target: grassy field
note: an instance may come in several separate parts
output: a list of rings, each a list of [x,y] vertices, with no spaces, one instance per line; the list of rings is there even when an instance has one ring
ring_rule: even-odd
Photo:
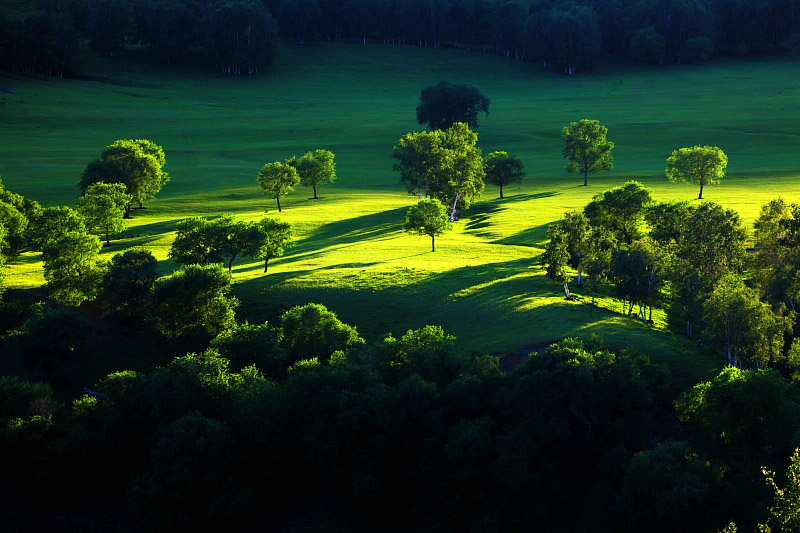
[[[284,47],[270,74],[249,78],[225,78],[206,71],[152,65],[132,55],[123,62],[86,57],[81,80],[20,77],[0,74],[0,85],[12,88],[17,94],[0,93],[0,175],[10,189],[48,204],[73,204],[78,193],[75,183],[86,164],[117,138],[148,138],[164,146],[172,181],[144,211],[136,211],[130,228],[105,256],[135,245],[153,249],[165,274],[175,267],[166,257],[176,222],[188,216],[232,213],[246,220],[277,213],[273,202],[261,196],[255,178],[261,164],[324,147],[336,152],[339,180],[316,201],[301,187],[284,200],[282,217],[296,225],[296,245],[263,276],[260,262],[242,260],[233,269],[240,316],[251,321],[273,320],[288,306],[315,300],[328,306],[369,340],[433,323],[458,336],[460,348],[487,353],[513,353],[570,335],[602,334],[613,346],[635,346],[693,379],[707,376],[719,361],[666,329],[661,315],[654,328],[578,302],[568,302],[537,264],[547,225],[567,210],[581,208],[596,193],[635,177],[653,189],[657,200],[697,198],[695,186],[668,184],[663,172],[665,159],[674,148],[697,144],[719,145],[730,157],[729,175],[721,185],[707,189],[706,198],[738,210],[750,226],[762,204],[775,196],[800,201],[800,86],[793,82],[800,74],[800,62],[788,60],[721,62],[700,67],[628,68],[619,66],[570,78],[542,70],[534,65],[452,50],[313,43],[303,47]],[[428,240],[401,233],[405,211],[415,200],[404,193],[391,169],[390,150],[403,133],[419,129],[414,117],[420,89],[442,79],[473,84],[492,100],[490,116],[481,120],[479,144],[486,153],[501,148],[524,158],[528,178],[521,186],[509,187],[503,201],[492,186],[431,253]],[[582,179],[563,170],[559,129],[571,120],[596,118],[609,127],[609,138],[615,142],[615,172],[590,177],[589,187],[581,187]],[[39,257],[28,253],[10,266],[8,285],[21,289],[43,283]],[[619,305],[602,299],[605,307]]]

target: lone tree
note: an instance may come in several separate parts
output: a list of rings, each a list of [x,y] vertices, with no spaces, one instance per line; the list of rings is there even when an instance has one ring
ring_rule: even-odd
[[[290,223],[281,221],[273,218],[265,218],[257,222],[251,223],[250,228],[250,235],[245,253],[247,256],[258,258],[264,258],[264,272],[268,272],[268,264],[270,259],[282,256],[286,248],[291,245],[292,233],[292,227]]]
[[[486,181],[500,188],[500,198],[503,199],[503,186],[515,183],[521,183],[524,177],[522,158],[508,154],[504,151],[496,151],[489,154],[484,160],[485,176]]]
[[[718,183],[720,179],[724,178],[728,160],[726,155],[719,147],[706,146],[684,147],[673,152],[666,162],[666,174],[669,180],[675,182],[687,182],[701,185],[698,199],[703,199],[703,186]]]
[[[463,122],[475,129],[478,125],[478,112],[483,111],[488,117],[490,100],[478,91],[475,87],[466,84],[456,85],[441,80],[437,85],[422,89],[420,103],[417,109],[417,119],[420,124],[428,123],[430,129],[441,130],[448,128],[457,122]]]
[[[450,220],[454,222],[458,210],[469,208],[474,199],[480,195],[484,187],[485,172],[481,150],[477,146],[478,135],[470,130],[466,123],[456,123],[445,130],[408,134],[401,139],[393,151],[392,157],[399,160],[392,168],[401,173],[401,179],[410,194],[416,192],[421,199],[423,195],[438,199],[451,210]]]
[[[305,154],[301,158],[292,157],[286,163],[294,167],[299,175],[301,184],[305,186],[309,186],[313,188],[314,199],[318,199],[317,193],[317,189],[322,186],[329,183],[334,183],[337,178],[334,159],[335,154],[328,150],[319,149]]]
[[[106,244],[110,244],[110,235],[124,230],[127,225],[124,218],[126,208],[132,200],[132,196],[126,193],[126,186],[121,183],[94,183],[88,187],[78,203],[78,211],[83,215],[87,227],[92,231],[98,231],[104,235]]]
[[[413,206],[408,210],[404,227],[405,231],[411,233],[430,236],[432,240],[432,252],[435,251],[435,236],[442,235],[449,229],[449,220],[446,207],[442,203],[435,199],[426,199],[420,201],[417,205]]]
[[[277,202],[278,211],[282,212],[280,201],[280,197],[285,195],[292,191],[301,179],[296,168],[289,164],[280,162],[266,163],[259,173],[257,180],[263,190],[264,194],[271,198],[275,198]]]
[[[142,139],[136,140],[118,140],[110,145],[101,153],[100,157],[88,164],[78,185],[84,193],[93,183],[121,183],[125,185],[127,192],[141,209],[145,201],[155,196],[169,180],[169,175],[161,169],[165,163],[165,156],[162,148],[151,141]],[[125,207],[125,218],[130,218],[131,203]]]
[[[588,173],[593,173],[601,171],[608,171],[613,169],[613,158],[610,151],[614,148],[614,143],[606,140],[608,129],[596,120],[583,119],[577,122],[573,122],[562,130],[562,138],[564,142],[563,157],[569,161],[566,169],[568,173],[581,172],[584,177],[584,186],[588,186]]]

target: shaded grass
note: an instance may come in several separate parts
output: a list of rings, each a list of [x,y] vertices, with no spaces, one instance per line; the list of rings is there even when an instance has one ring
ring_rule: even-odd
[[[657,200],[696,198],[695,186],[667,183],[663,173],[665,159],[674,148],[698,143],[719,145],[730,157],[729,175],[721,185],[706,189],[707,198],[739,211],[749,226],[763,203],[780,194],[790,201],[800,201],[800,131],[800,87],[794,83],[800,64],[797,60],[719,62],[701,67],[668,67],[649,70],[619,66],[569,79],[527,64],[453,50],[310,43],[303,47],[284,47],[275,67],[265,76],[232,79],[188,68],[155,66],[131,52],[122,62],[85,55],[86,80],[61,80],[0,74],[0,84],[18,91],[0,98],[0,174],[11,189],[49,204],[73,204],[78,194],[75,184],[86,164],[116,138],[145,137],[164,145],[172,181],[143,211],[139,209],[116,245],[102,250],[105,258],[134,245],[152,249],[164,274],[176,267],[166,256],[178,221],[192,215],[216,216],[228,212],[246,220],[273,215],[294,223],[297,240],[285,257],[270,261],[270,273],[264,277],[262,261],[241,258],[233,268],[240,316],[251,321],[274,320],[288,307],[314,300],[327,305],[370,340],[429,324],[439,324],[457,336],[461,349],[489,353],[509,353],[572,335],[601,334],[615,346],[634,346],[669,364],[688,380],[705,379],[720,362],[667,330],[663,314],[657,315],[655,328],[579,302],[565,302],[558,286],[546,278],[538,264],[547,226],[569,209],[580,209],[597,193],[635,177],[653,190]],[[474,85],[492,99],[492,115],[481,119],[479,143],[485,153],[501,148],[524,159],[528,178],[520,185],[506,187],[503,201],[492,185],[430,253],[426,238],[408,236],[401,231],[406,209],[417,200],[401,191],[388,154],[404,132],[421,129],[413,119],[420,89],[441,79]],[[321,189],[321,200],[309,200],[310,191],[300,187],[282,201],[284,213],[278,214],[273,200],[262,197],[254,179],[261,165],[317,148],[329,148],[337,154],[339,182]],[[583,117],[596,118],[609,127],[609,138],[615,142],[616,171],[590,178],[588,187],[562,169],[560,127]],[[32,289],[44,283],[37,254],[24,254],[9,267],[9,286]],[[614,302],[601,298],[601,306],[616,308]]]

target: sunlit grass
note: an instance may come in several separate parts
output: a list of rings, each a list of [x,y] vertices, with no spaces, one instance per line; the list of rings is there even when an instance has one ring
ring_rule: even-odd
[[[720,185],[706,189],[706,198],[737,210],[750,226],[762,204],[777,195],[800,201],[800,159],[798,60],[722,62],[697,68],[630,69],[619,66],[569,79],[533,65],[451,50],[315,44],[284,48],[272,73],[261,77],[229,79],[203,71],[106,60],[87,56],[85,71],[101,80],[66,80],[0,75],[0,84],[18,91],[0,98],[0,173],[9,188],[50,205],[75,202],[76,182],[85,164],[116,138],[146,137],[164,146],[172,181],[145,210],[136,211],[128,231],[102,254],[107,257],[134,245],[153,250],[165,275],[176,267],[167,257],[177,221],[192,215],[215,216],[227,212],[247,220],[278,215],[274,201],[261,196],[255,178],[261,164],[324,147],[336,152],[339,182],[321,190],[321,200],[310,200],[310,190],[300,187],[285,199],[280,217],[295,224],[296,242],[283,258],[272,261],[267,276],[260,261],[240,258],[234,267],[235,293],[242,301],[238,315],[251,321],[274,320],[284,308],[310,301],[326,304],[370,340],[427,324],[440,324],[458,337],[461,349],[489,353],[512,353],[571,335],[601,334],[617,346],[635,346],[690,377],[705,377],[717,362],[677,335],[667,335],[663,313],[657,313],[653,327],[619,315],[619,303],[600,296],[601,309],[564,299],[559,286],[546,278],[538,261],[547,225],[568,209],[580,209],[596,193],[634,177],[652,189],[657,200],[697,198],[693,186],[668,183],[663,173],[665,159],[675,147],[698,144],[720,145],[730,158],[729,177]],[[488,187],[481,199],[430,252],[428,239],[401,232],[405,211],[416,199],[404,193],[391,169],[390,150],[402,133],[419,129],[413,115],[420,89],[442,79],[473,84],[492,99],[490,116],[481,120],[479,144],[485,152],[503,149],[523,157],[528,175],[523,185],[507,187],[507,199],[499,200],[496,188]],[[616,171],[590,178],[588,187],[563,171],[559,133],[564,124],[583,117],[600,119],[615,142]],[[9,266],[8,286],[22,288],[40,286],[44,279],[36,254],[25,254]]]

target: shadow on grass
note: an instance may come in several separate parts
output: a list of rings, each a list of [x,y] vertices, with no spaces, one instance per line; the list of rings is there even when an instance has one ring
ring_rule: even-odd
[[[363,244],[368,241],[380,239],[401,231],[405,213],[408,209],[403,207],[337,221],[322,225],[307,237],[298,241],[289,249],[282,260],[289,263],[310,262],[330,249]]]
[[[542,246],[546,240],[546,232],[549,224],[544,224],[542,225],[530,227],[515,234],[493,241],[493,244],[497,244],[521,246]]]
[[[523,193],[510,195],[506,194],[503,199],[496,198],[491,201],[502,203],[512,203],[547,198],[557,196],[563,194],[555,191],[546,191],[546,192],[527,194]]]

